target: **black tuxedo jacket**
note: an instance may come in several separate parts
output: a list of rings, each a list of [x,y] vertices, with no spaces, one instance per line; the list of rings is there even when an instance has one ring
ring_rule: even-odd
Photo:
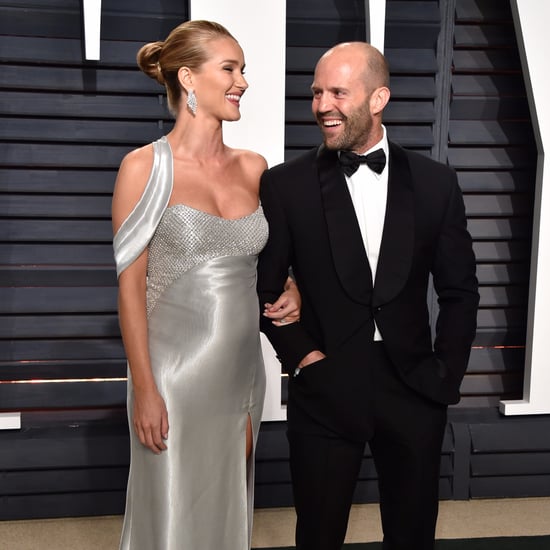
[[[266,171],[262,177],[260,193],[262,205],[269,224],[269,240],[258,261],[258,290],[261,306],[277,299],[291,266],[303,300],[301,322],[277,328],[266,318],[261,318],[261,329],[270,340],[286,372],[292,375],[300,360],[310,351],[318,349],[327,355],[326,359],[302,369],[298,377],[290,379],[288,411],[289,422],[304,423],[309,417],[335,431],[363,440],[368,430],[362,419],[368,409],[369,361],[375,318],[387,353],[402,379],[411,389],[444,406],[459,401],[459,389],[467,364],[476,326],[476,315],[479,298],[471,238],[467,230],[463,199],[453,169],[390,142],[387,207],[376,276],[374,284],[353,205],[336,153],[322,146],[295,159]],[[429,319],[427,296],[430,274],[438,297],[439,307],[433,343]]]

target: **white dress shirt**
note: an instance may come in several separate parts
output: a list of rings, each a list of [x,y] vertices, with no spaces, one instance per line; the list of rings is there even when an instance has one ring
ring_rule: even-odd
[[[386,157],[386,164],[381,174],[377,174],[365,164],[361,164],[356,172],[351,177],[345,176],[354,207],[371,270],[374,284],[379,255],[385,217],[388,185],[388,160],[389,156],[387,136],[385,127],[383,127],[384,134],[382,140],[374,146],[361,154],[365,155],[380,148],[384,150]],[[382,341],[382,336],[375,322],[374,341]]]

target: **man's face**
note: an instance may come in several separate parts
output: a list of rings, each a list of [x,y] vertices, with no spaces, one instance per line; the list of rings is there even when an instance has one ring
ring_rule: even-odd
[[[373,124],[369,102],[371,94],[367,91],[365,56],[339,52],[333,52],[320,60],[316,68],[312,88],[313,97],[312,104],[312,112],[323,134],[325,144],[327,148],[337,150],[350,150],[361,153],[367,149]]]

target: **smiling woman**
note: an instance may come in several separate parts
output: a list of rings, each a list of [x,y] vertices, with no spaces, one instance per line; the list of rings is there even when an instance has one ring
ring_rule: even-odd
[[[167,88],[170,109],[176,120],[173,130],[157,141],[133,151],[122,160],[115,186],[112,211],[115,255],[119,284],[119,314],[121,331],[128,362],[128,411],[131,428],[131,460],[121,550],[145,550],[174,547],[245,550],[250,548],[253,498],[254,450],[260,422],[265,389],[265,377],[259,333],[259,311],[255,284],[257,256],[266,242],[268,229],[258,197],[259,179],[267,164],[258,153],[226,146],[222,138],[222,122],[239,120],[241,98],[248,85],[244,77],[244,51],[224,27],[211,21],[195,20],[178,25],[164,41],[151,42],[140,49],[137,58],[140,69]],[[300,298],[293,289],[273,303],[273,319],[295,320]]]

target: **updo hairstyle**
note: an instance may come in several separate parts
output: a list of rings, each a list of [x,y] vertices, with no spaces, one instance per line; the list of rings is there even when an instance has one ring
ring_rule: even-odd
[[[147,75],[166,87],[169,110],[176,116],[181,99],[182,89],[178,80],[178,72],[181,67],[188,67],[193,70],[198,70],[209,58],[207,47],[208,42],[221,38],[234,38],[225,27],[215,22],[203,20],[192,20],[185,22],[173,29],[165,40],[148,43],[141,47],[137,54],[137,63],[141,70]]]

